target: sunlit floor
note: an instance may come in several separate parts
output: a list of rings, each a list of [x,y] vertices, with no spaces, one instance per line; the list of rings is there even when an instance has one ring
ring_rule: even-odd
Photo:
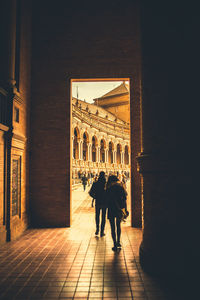
[[[72,228],[41,229],[31,229],[26,231],[24,235],[17,240],[6,244],[0,248],[0,299],[44,299],[48,300],[55,299],[107,299],[133,299],[138,300],[175,299],[179,299],[170,293],[167,288],[161,288],[155,280],[143,272],[140,266],[138,255],[139,245],[141,241],[142,233],[140,229],[134,229],[130,227],[130,221],[126,223],[122,224],[122,250],[116,254],[110,249],[113,247],[110,233],[109,222],[106,223],[106,235],[102,238],[95,236],[94,208],[91,207],[91,199],[88,195],[88,188],[84,193],[82,187],[74,192],[73,221]]]

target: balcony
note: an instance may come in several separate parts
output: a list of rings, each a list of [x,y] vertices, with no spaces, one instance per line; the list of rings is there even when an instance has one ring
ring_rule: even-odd
[[[96,162],[80,160],[78,159],[72,159],[72,167],[76,169],[91,169],[89,170],[96,169],[102,169],[114,171],[115,170],[123,170],[123,171],[127,170],[127,172],[130,168],[130,165],[123,164],[111,163]]]

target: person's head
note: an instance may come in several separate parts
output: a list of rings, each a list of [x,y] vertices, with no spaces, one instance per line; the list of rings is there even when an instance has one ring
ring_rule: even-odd
[[[115,182],[119,181],[118,177],[114,175],[110,175],[108,179],[109,182],[112,183],[110,182]]]
[[[119,181],[118,177],[114,175],[110,175],[108,179],[107,186],[108,187],[114,183],[118,182]]]
[[[99,178],[105,178],[105,172],[103,171],[101,171],[99,175]]]
[[[102,171],[99,173],[98,182],[101,182],[105,184],[106,181],[105,176],[105,172]]]

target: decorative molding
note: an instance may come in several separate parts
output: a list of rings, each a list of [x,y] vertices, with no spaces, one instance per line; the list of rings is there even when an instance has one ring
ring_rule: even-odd
[[[3,131],[8,131],[9,129],[9,127],[4,125],[0,123],[0,130]]]
[[[23,150],[24,150],[27,139],[28,138],[23,137],[25,136],[19,135],[18,135],[14,133],[12,139],[12,146],[13,148],[17,148]]]
[[[23,103],[23,100],[18,92],[15,92],[14,97],[14,101],[20,105],[24,104]]]
[[[130,101],[124,101],[122,102],[118,102],[114,103],[110,104],[112,103],[106,104],[102,104],[101,107],[104,108],[113,107],[126,105],[127,104],[128,106],[129,102]]]

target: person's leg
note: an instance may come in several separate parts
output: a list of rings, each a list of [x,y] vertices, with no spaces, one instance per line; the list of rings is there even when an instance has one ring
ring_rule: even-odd
[[[102,211],[101,216],[101,236],[104,236],[106,234],[104,233],[106,218],[106,208],[102,208],[101,211]]]
[[[117,246],[120,247],[121,247],[120,241],[121,233],[121,221],[118,219],[116,219],[117,231]]]
[[[97,206],[95,206],[95,216],[96,226],[96,230],[95,234],[97,235],[99,232],[99,222],[100,212],[100,208]]]
[[[117,245],[116,241],[116,237],[115,226],[115,220],[116,219],[112,218],[110,220],[109,218],[111,230],[111,235],[113,240],[114,246],[112,249],[114,251],[118,250],[117,249],[116,243]]]

